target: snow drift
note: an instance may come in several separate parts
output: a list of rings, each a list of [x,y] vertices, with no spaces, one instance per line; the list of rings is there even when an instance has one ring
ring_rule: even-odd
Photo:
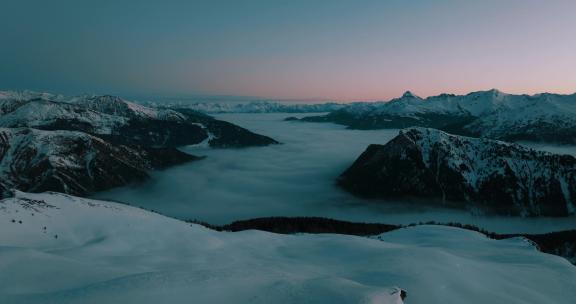
[[[399,230],[371,238],[336,235],[280,235],[255,231],[220,233],[125,205],[102,201],[91,200],[55,193],[31,194],[18,192],[16,197],[0,201],[0,302],[5,303],[234,303],[401,303],[399,287],[408,291],[407,303],[445,304],[456,303],[569,303],[576,295],[576,268],[563,258],[541,253],[522,238],[495,241],[475,232],[448,227],[422,226]]]

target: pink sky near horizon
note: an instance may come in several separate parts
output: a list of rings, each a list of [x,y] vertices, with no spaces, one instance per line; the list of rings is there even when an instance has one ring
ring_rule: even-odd
[[[228,95],[301,100],[305,99],[349,101],[364,100],[390,100],[409,90],[422,97],[444,93],[462,94],[495,88],[507,93],[532,94],[545,92],[567,94],[576,93],[576,0],[494,0],[472,1],[448,0],[389,0],[385,1],[315,0],[298,0],[194,1],[174,0],[169,3],[147,0],[130,3],[104,0],[100,3],[81,3],[72,0],[52,1],[31,0],[35,9],[26,1],[7,0],[0,13],[0,36],[4,45],[0,50],[0,89],[26,89],[67,93],[150,94],[167,95]]]

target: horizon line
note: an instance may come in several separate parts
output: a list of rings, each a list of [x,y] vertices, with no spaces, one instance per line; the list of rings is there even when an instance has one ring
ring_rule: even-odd
[[[409,94],[421,99],[425,99],[444,95],[465,96],[474,93],[495,91],[505,95],[528,96],[535,96],[544,94],[568,96],[576,94],[576,89],[570,93],[559,93],[548,91],[544,91],[533,93],[509,93],[495,88],[474,90],[465,93],[451,93],[445,92],[436,94],[424,95],[420,95],[411,90],[407,90],[402,94],[395,97],[387,98],[329,98],[319,97],[297,98],[276,97],[241,95],[227,94],[182,94],[182,95],[166,93],[153,93],[147,94],[111,92],[107,93],[85,92],[77,94],[58,93],[54,91],[50,91],[27,89],[0,89],[0,92],[37,93],[45,93],[70,97],[77,96],[97,96],[108,95],[117,96],[129,100],[155,102],[165,100],[174,100],[207,99],[203,101],[197,101],[200,103],[209,102],[212,98],[214,102],[220,102],[224,99],[232,99],[227,102],[304,102],[327,103],[343,103],[366,102],[388,102],[402,97]]]

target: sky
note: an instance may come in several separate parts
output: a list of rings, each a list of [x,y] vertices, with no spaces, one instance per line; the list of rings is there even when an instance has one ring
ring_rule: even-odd
[[[541,92],[576,93],[576,0],[485,0],[481,1],[367,0],[263,0],[157,1],[1,0],[0,5],[0,90],[30,90],[57,92],[68,94],[95,93],[181,96],[198,95],[254,96],[285,99],[384,100],[398,96],[408,89],[421,97],[443,93],[463,93],[494,88],[510,93],[536,93]]]

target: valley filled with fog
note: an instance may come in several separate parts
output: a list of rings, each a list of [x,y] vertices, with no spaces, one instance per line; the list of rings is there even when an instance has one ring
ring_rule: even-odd
[[[328,123],[311,123],[283,121],[288,116],[302,117],[307,115],[275,113],[271,114],[218,114],[216,118],[228,121],[258,133],[270,136],[283,144],[270,146],[236,149],[216,149],[201,145],[184,147],[182,151],[207,158],[153,173],[149,181],[142,183],[98,193],[93,197],[101,199],[110,199],[153,210],[181,219],[193,219],[214,224],[222,224],[243,219],[272,216],[320,216],[352,221],[403,224],[425,221],[456,222],[476,225],[492,231],[534,233],[576,228],[576,218],[528,218],[473,215],[465,211],[436,208],[410,202],[370,200],[358,198],[342,190],[335,185],[335,180],[364,150],[370,143],[383,144],[398,134],[398,130],[349,130],[342,126]],[[556,153],[576,154],[576,147],[525,143],[536,148]]]

